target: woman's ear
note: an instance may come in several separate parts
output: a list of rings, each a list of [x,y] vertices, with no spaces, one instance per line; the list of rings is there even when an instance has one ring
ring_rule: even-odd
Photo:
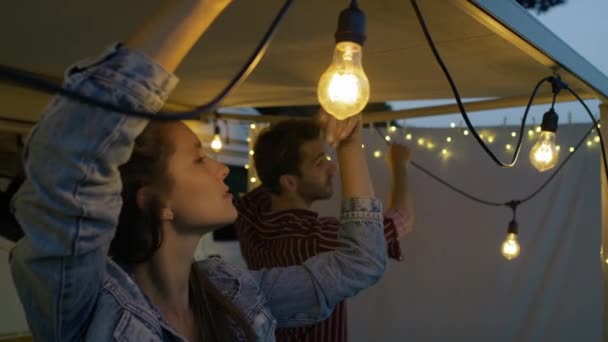
[[[136,195],[136,201],[138,209],[142,212],[145,212],[152,204],[153,198],[154,200],[153,194],[150,188],[146,186],[145,186],[138,189]]]
[[[170,221],[174,220],[175,216],[172,210],[165,205],[161,203],[160,196],[149,187],[148,186],[144,186],[137,191],[136,199],[137,205],[140,211],[145,211],[149,210],[151,206],[155,206],[159,210],[158,217],[161,221]]]
[[[161,221],[173,221],[174,219],[174,214],[172,210],[166,207],[161,209],[161,213],[160,217]]]

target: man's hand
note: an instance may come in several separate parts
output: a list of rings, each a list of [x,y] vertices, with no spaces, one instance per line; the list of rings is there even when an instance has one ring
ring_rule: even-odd
[[[360,114],[344,120],[339,120],[329,114],[322,109],[317,117],[322,129],[325,131],[325,138],[328,144],[333,146],[355,144],[360,145],[362,140],[361,132],[362,120]]]

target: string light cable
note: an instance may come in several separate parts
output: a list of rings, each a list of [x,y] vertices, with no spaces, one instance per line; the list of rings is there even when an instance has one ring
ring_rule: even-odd
[[[512,208],[529,201],[539,194],[542,190],[546,188],[549,184],[570,160],[576,152],[594,130],[596,125],[589,130],[575,146],[573,152],[568,154],[568,155],[546,180],[533,192],[519,200],[513,200],[506,202],[491,201],[480,198],[465,191],[449,183],[449,182],[438,176],[426,168],[412,160],[409,162],[412,166],[448,188],[453,191],[473,201],[484,205],[496,207],[502,207],[504,206]],[[389,146],[389,142],[385,141],[384,136],[385,136],[379,128],[375,127],[376,131],[382,140]]]
[[[177,112],[162,112],[154,113],[124,108],[102,101],[96,99],[65,88],[36,74],[20,69],[4,65],[0,65],[0,79],[7,79],[21,86],[48,93],[55,93],[83,103],[101,108],[106,110],[120,113],[125,115],[163,121],[172,121],[198,118],[202,114],[210,112],[219,105],[226,96],[243,82],[252,72],[256,67],[266,52],[274,35],[292,4],[294,0],[286,0],[258,45],[242,67],[226,86],[211,100],[207,103],[198,106],[191,111]]]
[[[582,99],[558,77],[554,76],[545,77],[537,83],[530,97],[521,121],[519,138],[510,163],[504,163],[499,160],[479,135],[472,124],[464,107],[456,85],[447,67],[443,61],[436,47],[416,0],[409,0],[412,6],[428,44],[435,58],[446,78],[452,91],[462,117],[468,128],[477,142],[490,158],[498,165],[502,167],[514,167],[520,152],[524,130],[529,110],[540,86],[546,82],[550,83],[552,87],[553,97],[551,108],[554,106],[558,93],[564,89],[573,94],[586,110],[594,124],[594,127],[600,139],[602,153],[602,157],[607,180],[608,180],[608,166],[602,135],[597,126],[597,122],[589,109]]]

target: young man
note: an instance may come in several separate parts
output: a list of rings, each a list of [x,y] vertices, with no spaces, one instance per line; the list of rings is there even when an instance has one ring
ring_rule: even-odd
[[[235,224],[239,237],[244,258],[251,269],[298,265],[316,254],[334,250],[337,246],[339,220],[333,217],[321,217],[309,208],[315,201],[328,199],[334,194],[333,181],[336,165],[327,158],[326,152],[327,144],[322,138],[320,128],[315,122],[289,120],[277,124],[262,133],[256,142],[254,149],[254,160],[261,186],[244,196],[237,204],[239,216]],[[402,261],[399,240],[411,230],[412,212],[407,179],[407,167],[410,157],[410,150],[405,146],[393,144],[389,148],[388,163],[393,176],[391,203],[385,214],[384,228],[389,257]],[[277,329],[277,341],[342,342],[347,341],[347,326],[345,302],[341,302],[327,320],[309,327]],[[358,167],[349,163],[349,158],[339,158],[344,152],[338,144],[337,151],[341,170],[351,170]]]

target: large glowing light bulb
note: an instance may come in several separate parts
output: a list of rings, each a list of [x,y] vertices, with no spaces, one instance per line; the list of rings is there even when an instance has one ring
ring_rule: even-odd
[[[517,239],[517,234],[511,233],[510,232],[505,240],[502,245],[502,254],[507,260],[511,260],[515,258],[519,255],[520,250],[520,246]]]
[[[335,49],[332,63],[328,69],[324,72],[320,79],[318,86],[318,98],[321,105],[327,112],[338,119],[342,120],[360,113],[368,103],[370,94],[370,89],[369,82],[362,67],[361,61],[362,47],[358,44],[351,42],[342,42],[337,44]]]
[[[335,35],[336,41],[332,63],[322,75],[319,81],[317,90],[318,100],[325,111],[340,120],[359,114],[365,107],[369,101],[370,91],[369,81],[362,67],[362,46],[365,39],[365,15],[358,7],[355,1],[351,1],[351,5],[340,13],[338,24],[338,28]]]
[[[514,220],[510,222],[507,236],[502,245],[501,251],[503,256],[508,260],[512,260],[518,256],[520,252],[520,246],[517,239],[517,224]]]
[[[558,163],[559,151],[556,146],[556,133],[558,117],[552,108],[551,110],[544,114],[541,128],[541,132],[537,142],[532,148],[530,152],[530,160],[533,166],[540,172],[546,171],[552,168]]]

